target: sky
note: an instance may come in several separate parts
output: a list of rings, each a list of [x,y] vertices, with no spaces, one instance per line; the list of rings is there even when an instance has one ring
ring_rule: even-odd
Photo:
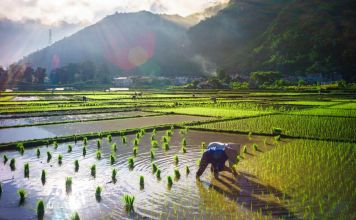
[[[209,7],[228,2],[228,0],[1,0],[0,5],[0,19],[6,18],[12,21],[18,21],[35,20],[42,24],[54,26],[63,23],[87,25],[95,22],[102,18],[106,15],[114,13],[115,11],[122,12],[131,12],[145,10],[155,13],[176,14],[184,16],[199,12]]]

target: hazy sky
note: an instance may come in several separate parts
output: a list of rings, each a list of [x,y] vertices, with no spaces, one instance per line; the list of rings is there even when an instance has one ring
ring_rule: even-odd
[[[1,0],[0,5],[0,18],[6,18],[13,21],[36,20],[47,25],[55,25],[62,22],[85,25],[90,24],[100,19],[106,15],[111,14],[116,11],[121,12],[130,12],[142,10],[150,11],[155,13],[178,14],[182,16],[186,16],[203,10],[208,7],[214,6],[218,4],[228,2],[228,0]]]

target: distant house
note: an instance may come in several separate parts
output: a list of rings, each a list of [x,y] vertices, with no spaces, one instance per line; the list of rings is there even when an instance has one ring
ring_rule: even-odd
[[[132,78],[128,77],[116,77],[118,78],[114,78],[113,81],[115,86],[120,87],[128,87],[132,86],[133,81]]]

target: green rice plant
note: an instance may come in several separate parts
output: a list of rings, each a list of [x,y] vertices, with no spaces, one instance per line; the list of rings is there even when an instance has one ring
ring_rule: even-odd
[[[154,148],[158,148],[158,142],[156,140],[152,140],[151,143],[151,147]]]
[[[91,177],[92,175],[95,179],[96,175],[96,166],[94,163],[90,168],[91,172]]]
[[[122,137],[126,134],[125,133],[124,131],[120,131],[119,134],[120,137]]]
[[[154,135],[158,134],[157,133],[156,129],[153,129],[152,134]]]
[[[179,161],[178,155],[174,155],[173,158],[175,166],[176,165],[180,162]]]
[[[98,150],[96,152],[96,159],[100,160],[101,158],[101,152],[102,151]]]
[[[76,212],[70,217],[70,220],[80,220],[79,214]]]
[[[23,143],[19,143],[18,142],[17,147],[21,155],[23,155],[25,150]]]
[[[39,158],[41,153],[39,148],[36,149],[36,154],[37,158]]]
[[[156,177],[159,181],[161,178],[161,170],[159,169],[157,169],[156,173]]]
[[[173,181],[171,176],[167,176],[167,185],[170,189],[172,187],[173,183]]]
[[[185,168],[186,168],[186,174],[187,176],[190,172],[189,166],[187,164]]]
[[[133,196],[127,195],[127,194],[123,196],[123,199],[125,203],[125,210],[128,212],[132,212],[134,209],[133,205],[135,200],[135,197]]]
[[[133,154],[135,158],[137,155],[138,147],[134,147],[133,150]]]
[[[156,173],[156,172],[158,169],[157,165],[154,163],[152,163],[152,173]]]
[[[170,150],[169,149],[169,144],[166,142],[164,142],[163,145],[163,149],[166,151]]]
[[[117,169],[113,168],[112,171],[112,175],[111,176],[113,184],[114,183],[116,183],[117,179],[116,177],[117,173]]]
[[[121,139],[123,144],[126,144],[127,141],[125,135],[124,137],[123,135]]]
[[[144,176],[140,176],[139,182],[140,186],[140,189],[144,189]]]
[[[173,136],[172,135],[172,130],[167,130],[166,132],[166,136],[169,137]]]
[[[15,166],[16,161],[15,158],[12,158],[10,161],[10,165],[11,171],[14,171],[16,168],[16,164]]]
[[[65,182],[65,184],[66,192],[69,193],[72,191],[72,177],[66,177]]]
[[[136,137],[133,141],[133,146],[136,147],[137,147],[139,143],[139,139],[137,138]]]
[[[258,145],[254,143],[253,146],[254,151],[258,151]]]
[[[141,133],[139,131],[138,133],[136,133],[135,137],[137,138],[135,139],[140,139],[141,137]]]
[[[201,142],[201,147],[202,149],[206,149],[206,143],[205,142]]]
[[[62,161],[63,157],[60,153],[58,156],[58,164],[61,165],[62,165]]]
[[[197,159],[196,161],[196,165],[199,166],[200,166],[201,159]]]
[[[101,147],[101,141],[99,140],[97,140],[97,148],[100,149]]]
[[[186,153],[187,151],[186,147],[183,146],[182,149],[182,153]]]
[[[155,153],[153,149],[150,150],[150,155],[151,161],[155,159]]]
[[[161,142],[166,143],[168,143],[168,140],[169,138],[165,136],[162,136],[161,141]]]
[[[113,152],[115,152],[116,154],[117,150],[117,144],[115,143],[113,144],[112,144],[111,148]]]
[[[152,134],[150,140],[153,141],[155,140],[155,136],[156,135]]]
[[[115,162],[116,158],[115,159],[115,154],[110,154],[110,163],[112,166]]]
[[[282,133],[282,129],[280,128],[275,128],[275,126],[272,130],[272,134],[275,135],[281,135]]]
[[[133,157],[129,157],[128,160],[128,164],[130,169],[133,169],[134,167],[134,158]]]
[[[99,202],[101,201],[101,197],[102,187],[98,186],[97,187],[95,193],[96,200]]]
[[[51,152],[47,151],[47,163],[50,162],[51,158],[52,160],[52,156]]]
[[[58,144],[55,140],[53,143],[55,151],[58,147]]]
[[[79,168],[79,161],[77,160],[75,160],[74,163],[75,168],[75,172],[78,172]]]
[[[182,146],[185,147],[187,146],[186,138],[183,138],[182,141]]]
[[[103,136],[103,133],[101,132],[99,132],[98,135],[101,140]]]
[[[86,147],[88,141],[87,137],[84,137],[83,139],[83,143]]]
[[[25,178],[29,178],[29,163],[25,163],[24,166],[24,176]]]
[[[17,191],[17,192],[20,198],[19,203],[19,205],[23,205],[25,202],[25,200],[27,193],[25,189],[20,189],[18,190]]]
[[[140,129],[141,136],[145,135],[146,132],[145,129],[141,128],[143,129]]]
[[[282,136],[278,135],[274,137],[275,141],[280,141],[281,139],[281,137]]]
[[[8,157],[5,155],[3,155],[3,163],[6,164],[8,160]]]
[[[109,133],[109,135],[107,135],[107,141],[110,142],[112,141],[112,137]]]
[[[178,169],[174,169],[174,175],[176,180],[180,179],[180,175],[181,177],[180,172]]]
[[[37,203],[37,207],[36,212],[37,210],[37,216],[39,220],[43,219],[45,211],[44,203],[43,200],[38,200]]]
[[[46,181],[46,171],[44,170],[42,170],[41,175],[41,179],[42,185],[44,185]]]
[[[83,146],[82,153],[85,158],[87,151],[87,147],[85,146]]]
[[[248,139],[251,140],[252,138],[252,132],[250,130],[248,133]]]
[[[243,148],[243,152],[244,154],[247,153],[247,145],[244,145]]]
[[[68,145],[67,153],[68,151],[68,153],[72,152],[72,145]]]
[[[75,144],[77,143],[77,135],[74,134],[73,137]]]
[[[265,137],[263,142],[265,147],[267,144],[267,138],[266,139]]]
[[[2,188],[2,186],[1,181],[0,183],[0,199],[3,191]]]

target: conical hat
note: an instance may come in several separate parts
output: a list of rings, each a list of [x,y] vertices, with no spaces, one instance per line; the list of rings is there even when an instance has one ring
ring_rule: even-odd
[[[233,164],[236,163],[237,156],[240,154],[241,144],[235,143],[227,143],[225,148],[225,152],[228,158],[229,162]]]

